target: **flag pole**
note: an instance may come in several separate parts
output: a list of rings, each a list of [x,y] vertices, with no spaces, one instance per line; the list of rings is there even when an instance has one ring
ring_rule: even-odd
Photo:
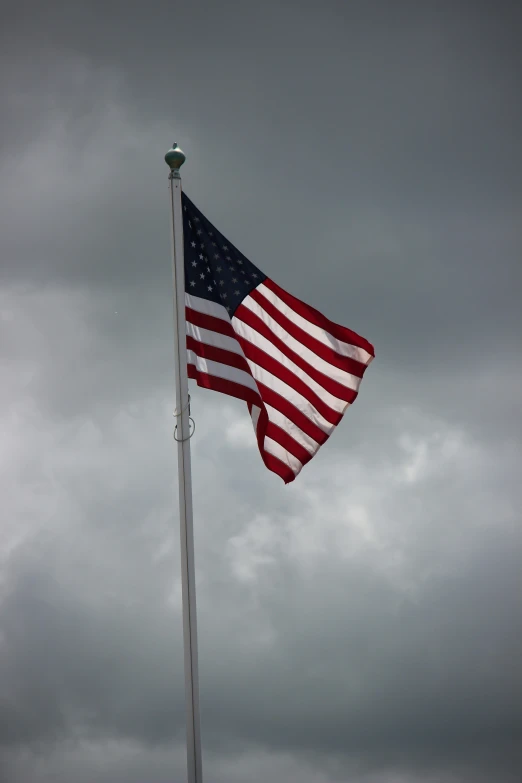
[[[188,385],[186,339],[184,267],[182,193],[180,169],[186,157],[175,142],[164,158],[170,169],[169,185],[172,221],[172,258],[175,337],[176,423],[174,436],[177,441],[178,461],[182,593],[185,683],[186,702],[188,783],[202,783],[202,770],[199,701],[197,633],[192,496],[190,449],[190,415]]]

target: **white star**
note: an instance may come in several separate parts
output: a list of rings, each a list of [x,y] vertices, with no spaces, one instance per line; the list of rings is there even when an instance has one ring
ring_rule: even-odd
[[[236,262],[240,265],[244,264],[242,263],[244,262],[240,259],[237,259]]]
[[[196,284],[195,281],[190,281],[191,288],[192,286],[193,288]]]
[[[220,280],[219,282],[220,286],[223,286],[224,284],[224,280]]]
[[[225,293],[227,292],[223,293],[220,295],[222,299],[226,299],[227,297],[227,293]]]
[[[239,290],[235,290],[234,293],[234,295],[240,295],[240,291]]]
[[[199,228],[197,232],[196,232],[199,237],[202,233],[202,230],[200,229]]]
[[[191,245],[194,249],[196,247],[196,243],[193,241],[192,240]]]
[[[221,258],[220,257],[218,253],[216,253],[215,255],[214,253],[214,258],[217,259]]]
[[[230,266],[230,268],[229,266],[230,271],[235,271],[235,267]]]
[[[227,305],[226,308],[229,313],[230,313],[231,309],[231,307]]]
[[[250,275],[254,278],[257,278],[258,277],[257,273],[252,273],[252,275]]]
[[[232,279],[232,283],[233,282],[237,283],[237,278],[233,277]]]
[[[219,267],[216,267],[217,272],[221,272],[222,271],[222,267],[221,266],[217,266]]]
[[[200,260],[204,260],[204,256],[201,252],[201,254],[199,254],[199,258]]]
[[[192,261],[192,266],[195,267],[197,266],[197,262],[196,261]]]
[[[213,287],[209,285],[208,287],[208,291],[212,291],[213,289]]]
[[[200,279],[205,279],[205,274],[203,273],[200,274]]]
[[[192,224],[190,220],[188,222],[189,227],[192,228]]]
[[[231,257],[227,255],[226,258],[227,261],[231,261]]]
[[[213,241],[212,244],[214,247],[217,247],[217,243]]]
[[[200,222],[200,219],[198,217],[194,217],[193,219],[196,223]]]
[[[228,251],[228,247],[227,245],[223,245],[222,248],[222,249],[226,251],[227,249]]]

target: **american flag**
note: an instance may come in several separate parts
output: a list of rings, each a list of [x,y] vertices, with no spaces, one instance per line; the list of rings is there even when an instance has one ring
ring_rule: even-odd
[[[374,357],[374,348],[369,342],[354,332],[330,321],[319,312],[282,289],[253,264],[210,223],[186,195],[182,192],[188,375],[199,385],[244,400],[251,416],[261,456],[267,468],[281,477],[285,483],[291,482],[332,433],[347,408],[357,397],[360,382],[367,367]]]

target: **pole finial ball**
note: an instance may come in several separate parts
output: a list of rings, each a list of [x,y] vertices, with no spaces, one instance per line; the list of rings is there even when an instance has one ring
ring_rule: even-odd
[[[165,161],[172,171],[178,171],[181,166],[186,160],[186,157],[175,141],[172,146],[166,154],[165,157]]]

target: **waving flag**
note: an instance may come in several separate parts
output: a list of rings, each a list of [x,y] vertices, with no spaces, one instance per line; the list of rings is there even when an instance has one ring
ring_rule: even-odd
[[[357,396],[363,374],[374,356],[374,348],[368,341],[349,329],[331,322],[316,310],[285,291],[265,275],[213,227],[183,192],[184,255],[188,374],[202,386],[246,401],[254,427],[261,456],[267,468],[277,474],[287,483],[293,480],[331,434]]]

